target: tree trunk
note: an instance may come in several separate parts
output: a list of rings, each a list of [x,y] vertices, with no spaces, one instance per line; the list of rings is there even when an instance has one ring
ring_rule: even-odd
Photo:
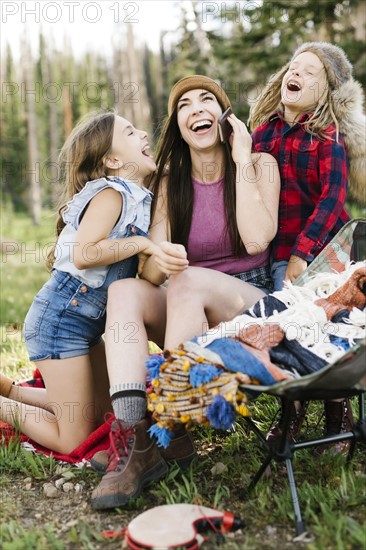
[[[143,65],[140,56],[140,51],[136,51],[132,24],[128,22],[127,29],[127,42],[126,53],[128,70],[129,76],[125,99],[131,106],[132,122],[136,128],[150,130],[150,123],[151,119],[150,108],[147,97],[144,75],[142,69]]]
[[[217,68],[215,60],[213,54],[212,50],[211,45],[206,32],[202,27],[202,14],[199,13],[199,2],[196,0],[192,0],[192,6],[195,17],[195,21],[197,27],[195,35],[197,42],[200,51],[201,57],[208,60],[207,73],[209,75],[215,74],[217,72]]]
[[[366,16],[366,4],[362,1],[358,3],[358,4],[354,11],[353,22],[355,29],[355,33],[354,38],[357,40],[364,41],[365,39]]]
[[[28,164],[26,173],[29,184],[29,205],[34,225],[39,225],[41,218],[41,199],[40,176],[39,163],[37,147],[37,127],[35,111],[37,96],[37,90],[33,75],[33,62],[30,45],[26,38],[22,45],[24,64],[25,100],[26,115],[27,123],[28,157]]]
[[[64,141],[69,136],[73,128],[73,122],[72,99],[74,95],[74,92],[72,88],[70,89],[66,84],[74,81],[73,78],[72,53],[71,46],[69,42],[68,38],[65,37],[64,46],[64,54],[62,58],[63,62],[63,79],[64,85],[62,89],[63,114],[64,128]]]
[[[58,151],[59,133],[57,115],[57,104],[54,102],[50,102],[49,121],[49,135],[50,139],[49,148],[50,152],[49,159],[50,161],[48,174],[48,178],[51,184],[51,198],[53,207],[56,207],[59,201],[60,191],[58,157]],[[53,72],[52,63],[49,56],[47,63],[48,67],[48,73],[49,81],[53,83]]]

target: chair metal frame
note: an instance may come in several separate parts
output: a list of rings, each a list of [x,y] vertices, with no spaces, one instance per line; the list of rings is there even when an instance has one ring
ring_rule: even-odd
[[[365,397],[366,386],[366,342],[364,341],[347,351],[340,359],[317,372],[289,381],[282,382],[271,386],[240,386],[253,396],[265,393],[282,398],[284,413],[282,434],[279,440],[270,442],[266,440],[266,434],[262,432],[250,417],[245,417],[248,427],[256,434],[267,453],[261,466],[250,482],[242,496],[247,496],[255,487],[272,461],[284,463],[286,467],[295,517],[295,528],[298,536],[307,531],[301,513],[292,460],[294,453],[299,450],[315,447],[328,443],[351,440],[351,446],[347,456],[347,465],[349,465],[358,442],[366,443]],[[358,419],[354,424],[353,431],[295,442],[287,439],[291,418],[291,411],[295,401],[327,400],[358,396]],[[358,218],[349,221],[296,281],[295,284],[304,285],[315,273],[322,272],[341,271],[340,266],[350,259],[357,260],[365,259],[365,241],[366,219]]]
[[[266,434],[261,431],[250,417],[245,417],[245,420],[252,431],[256,434],[267,453],[260,468],[251,480],[249,485],[242,496],[247,496],[254,488],[272,461],[285,464],[287,472],[295,518],[296,535],[302,534],[306,529],[301,513],[292,460],[296,451],[330,443],[341,441],[351,440],[351,446],[347,456],[347,464],[349,464],[353,456],[358,442],[366,443],[365,393],[366,387],[366,345],[358,345],[347,352],[340,360],[320,371],[289,382],[284,382],[268,387],[255,386],[255,392],[271,394],[282,398],[284,406],[284,416],[283,431],[280,439],[276,441],[266,441]],[[353,431],[296,442],[286,439],[291,420],[291,411],[294,401],[304,401],[335,399],[358,396],[358,419],[354,424]],[[353,382],[348,384],[347,388],[342,387],[345,371],[347,371],[347,380]],[[247,386],[247,390],[253,394],[253,386]],[[333,389],[329,389],[332,384],[337,386]],[[338,386],[334,383],[338,381]]]

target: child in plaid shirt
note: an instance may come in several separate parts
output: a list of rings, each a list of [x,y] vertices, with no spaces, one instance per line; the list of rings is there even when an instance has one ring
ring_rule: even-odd
[[[364,185],[361,181],[364,171],[365,141],[364,118],[362,114],[362,93],[360,85],[351,78],[352,67],[343,51],[336,46],[324,42],[303,44],[295,53],[291,61],[272,77],[254,106],[250,116],[254,149],[272,154],[278,162],[281,176],[281,188],[278,232],[272,244],[272,275],[276,290],[281,290],[284,280],[294,281],[314,258],[349,219],[344,207],[349,177],[347,163],[358,155],[358,173],[354,169],[352,173],[354,189],[359,186],[360,199]],[[363,163],[363,170],[359,165],[360,157]]]
[[[349,179],[356,199],[364,200],[365,150],[365,118],[362,112],[363,96],[361,86],[352,79],[352,67],[343,50],[326,42],[304,43],[298,48],[289,63],[271,78],[251,111],[250,120],[254,151],[269,153],[275,157],[280,169],[281,185],[278,226],[278,232],[272,243],[271,273],[275,290],[282,290],[284,280],[293,282],[349,219],[344,207]],[[352,428],[352,413],[348,399],[341,402],[326,402],[326,433],[338,433]],[[293,412],[293,423],[290,436],[295,439],[304,419],[306,407],[298,405]],[[271,430],[267,437],[270,441],[281,434],[281,420]],[[338,442],[337,451],[342,451],[349,446],[349,442]]]

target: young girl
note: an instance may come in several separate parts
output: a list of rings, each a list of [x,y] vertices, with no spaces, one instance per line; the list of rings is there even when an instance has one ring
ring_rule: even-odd
[[[144,179],[157,168],[149,151],[147,133],[136,129],[129,121],[109,111],[88,117],[77,125],[62,148],[60,160],[64,176],[64,199],[57,224],[58,239],[50,263],[52,270],[51,278],[36,296],[25,320],[24,335],[30,358],[40,370],[46,390],[15,386],[3,375],[1,382],[1,419],[19,428],[21,432],[47,448],[66,455],[78,446],[95,428],[97,422],[103,419],[104,412],[111,409],[109,397],[104,345],[101,338],[105,329],[107,288],[114,280],[137,276],[137,253],[162,253],[147,237],[152,195],[143,185]]]
[[[362,114],[362,93],[359,84],[351,79],[352,67],[342,49],[326,42],[304,44],[298,48],[290,61],[276,74],[272,77],[251,111],[250,117],[254,150],[267,152],[274,156],[278,162],[281,176],[281,188],[278,232],[272,244],[272,262],[271,271],[275,290],[281,290],[284,280],[293,281],[305,270],[307,266],[350,218],[344,208],[348,181],[348,160],[365,155],[365,137],[364,118]],[[349,428],[352,422],[350,405],[347,399],[340,403],[326,402],[327,432]],[[304,417],[304,410],[294,411],[293,438],[297,434]],[[277,425],[268,438],[279,436],[280,431]],[[337,427],[328,419],[337,416]],[[345,139],[349,147],[346,152]]]
[[[233,130],[230,145],[219,142],[218,119],[230,103],[225,91],[209,77],[194,75],[179,80],[171,90],[168,108],[169,116],[160,137],[157,156],[159,166],[153,191],[157,199],[150,237],[167,254],[148,256],[139,279],[119,282],[112,285],[109,292],[106,337],[111,397],[116,420],[112,426],[108,470],[92,496],[92,506],[98,509],[124,505],[131,497],[136,496],[149,478],[142,465],[150,462],[150,453],[137,452],[131,441],[131,428],[146,414],[146,360],[148,338],[161,346],[172,347],[187,339],[205,331],[207,327],[232,318],[264,296],[269,277],[268,262],[268,245],[276,233],[279,190],[279,176],[277,164],[268,154],[251,154],[251,139],[246,127],[235,115],[230,115],[229,122]],[[187,462],[195,453],[189,434],[183,432],[171,442],[168,458]],[[168,289],[160,284],[169,276]]]

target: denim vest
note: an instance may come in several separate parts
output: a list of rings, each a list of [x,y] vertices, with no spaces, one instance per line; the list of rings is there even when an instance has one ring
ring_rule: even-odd
[[[85,209],[94,196],[101,191],[110,187],[121,193],[123,201],[122,211],[119,219],[108,236],[109,239],[120,239],[136,235],[147,236],[150,222],[150,214],[152,198],[152,193],[145,188],[141,188],[134,183],[117,177],[108,177],[89,181],[81,191],[74,196],[63,213],[63,218],[66,225],[60,234],[56,245],[54,269],[68,273],[77,279],[93,288],[108,287],[113,281],[128,277],[135,277],[137,272],[138,259],[137,255],[110,265],[94,267],[82,270],[77,269],[72,260],[76,232]],[[83,253],[88,254],[86,249]]]

